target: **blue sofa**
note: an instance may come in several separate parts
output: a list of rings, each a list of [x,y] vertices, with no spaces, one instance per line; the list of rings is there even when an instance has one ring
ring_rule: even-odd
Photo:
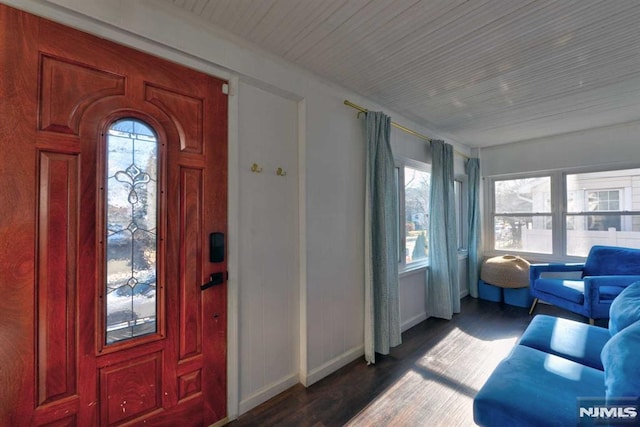
[[[624,398],[624,403],[635,405],[635,417],[621,421],[633,421],[640,423],[640,356],[640,281],[624,289],[612,304],[608,329],[575,321],[544,315],[535,316],[507,358],[500,363],[474,398],[473,407],[474,420],[478,425],[487,427],[522,426],[565,426],[592,425],[596,420],[579,410],[579,399],[586,398],[606,404],[613,404]],[[625,415],[634,415],[632,410]]]
[[[588,317],[592,325],[596,319],[607,319],[609,315],[609,309],[612,301],[625,287],[632,283],[640,280],[640,249],[611,246],[592,246],[585,263],[551,264],[532,264],[529,269],[531,294],[534,298],[530,311],[532,315],[539,299],[559,307]],[[550,277],[546,273],[569,273],[572,272],[580,277],[566,278]]]

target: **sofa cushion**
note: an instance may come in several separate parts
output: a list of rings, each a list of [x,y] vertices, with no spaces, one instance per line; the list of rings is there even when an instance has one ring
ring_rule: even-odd
[[[609,331],[605,328],[595,326],[572,320],[545,315],[536,315],[531,322],[519,340],[519,344],[533,348],[571,360],[596,369],[603,370],[601,358],[601,352],[604,346],[611,337]]]
[[[605,377],[606,395],[607,399],[634,397],[640,397],[640,356],[640,321],[637,321],[614,335],[604,347],[602,351],[602,360],[605,371]]]
[[[583,276],[620,275],[635,275],[640,274],[640,249],[628,248],[612,246],[604,246],[594,245],[591,249],[585,263],[583,271]]]
[[[625,288],[613,301],[610,309],[609,330],[612,336],[628,326],[640,320],[640,282],[634,282],[634,283]]]
[[[540,278],[535,281],[535,287],[537,291],[551,294],[560,298],[579,304],[584,304],[584,282],[581,280],[570,280],[554,278]]]
[[[574,426],[578,424],[578,405],[576,397],[582,396],[597,397],[604,397],[604,372],[525,346],[517,345],[509,356],[499,364],[475,397],[473,407],[475,422],[481,426],[529,426],[533,427],[546,426]]]

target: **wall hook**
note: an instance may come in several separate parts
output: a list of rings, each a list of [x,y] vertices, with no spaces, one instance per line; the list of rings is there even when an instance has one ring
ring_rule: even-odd
[[[253,163],[251,169],[252,172],[257,173],[261,173],[263,169],[257,163]]]
[[[287,174],[286,170],[285,172],[281,167],[278,167],[276,171],[276,174],[279,176],[286,176]]]

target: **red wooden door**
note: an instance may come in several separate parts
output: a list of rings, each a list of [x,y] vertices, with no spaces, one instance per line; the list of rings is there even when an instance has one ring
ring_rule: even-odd
[[[227,99],[223,92],[224,81],[1,5],[0,60],[2,67],[0,82],[0,174],[3,184],[0,194],[0,311],[2,320],[0,338],[0,425],[208,425],[226,417],[226,261],[210,262],[209,233],[226,233],[227,167]],[[222,283],[201,291],[212,273],[221,273]]]

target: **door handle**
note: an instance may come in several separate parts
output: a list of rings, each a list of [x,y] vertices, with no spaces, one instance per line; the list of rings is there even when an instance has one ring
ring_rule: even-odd
[[[201,285],[201,291],[203,291],[207,289],[216,285],[223,284],[225,280],[225,273],[221,272],[217,273],[214,273],[210,275],[210,280],[206,283]],[[228,273],[226,273],[227,275],[227,279],[228,277]]]

